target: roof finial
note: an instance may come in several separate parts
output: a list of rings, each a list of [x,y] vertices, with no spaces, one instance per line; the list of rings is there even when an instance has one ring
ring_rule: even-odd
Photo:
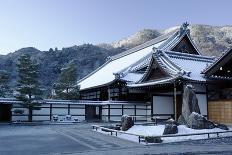
[[[188,24],[188,22],[184,22],[181,26],[179,32],[179,36],[181,36],[184,32],[188,31],[189,22]]]
[[[183,23],[182,26],[183,29],[186,30],[188,29],[189,23],[187,21]]]

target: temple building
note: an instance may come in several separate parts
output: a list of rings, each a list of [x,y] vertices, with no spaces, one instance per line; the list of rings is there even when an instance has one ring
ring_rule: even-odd
[[[129,50],[111,57],[100,67],[79,81],[80,89],[81,99],[86,100],[105,101],[109,101],[108,106],[98,106],[97,109],[101,114],[101,118],[107,117],[113,119],[119,119],[120,115],[125,114],[125,106],[133,105],[142,109],[147,108],[146,114],[142,113],[135,113],[130,115],[142,116],[147,115],[161,119],[166,119],[171,117],[177,119],[181,113],[183,91],[184,85],[191,84],[194,86],[200,108],[202,114],[217,122],[225,121],[217,115],[223,115],[219,112],[217,113],[213,112],[219,104],[225,109],[225,114],[230,121],[225,123],[232,123],[231,112],[232,105],[231,96],[232,92],[231,81],[231,57],[232,53],[230,50],[220,58],[205,56],[197,48],[190,36],[190,31],[186,22],[178,30],[170,32]],[[96,106],[87,107],[92,113],[93,118],[96,111]],[[110,101],[123,101],[124,103],[111,106]],[[228,100],[225,104],[223,96],[224,94]],[[226,103],[228,108],[224,108]]]
[[[116,121],[120,120],[121,116],[125,114],[133,116],[135,120],[150,120],[151,118],[164,119],[173,118],[177,120],[181,113],[184,87],[189,84],[193,85],[198,101],[201,113],[212,121],[224,123],[228,124],[232,124],[232,50],[228,50],[220,58],[206,56],[202,55],[202,51],[199,51],[190,36],[190,31],[186,22],[179,28],[135,47],[117,55],[109,57],[103,65],[76,83],[80,86],[80,93],[81,99],[77,101],[44,100],[40,110],[34,114],[34,120],[51,120],[52,115],[62,115],[69,114],[77,117],[81,120],[93,120],[98,119],[106,121]],[[0,103],[5,103],[9,105],[0,105],[6,110],[0,114],[0,122],[2,113],[8,113],[8,117],[4,119],[18,120],[21,117],[16,114],[12,113],[8,110],[14,111],[15,108],[20,108],[20,106],[8,106],[14,101],[10,99],[6,100],[2,99]]]

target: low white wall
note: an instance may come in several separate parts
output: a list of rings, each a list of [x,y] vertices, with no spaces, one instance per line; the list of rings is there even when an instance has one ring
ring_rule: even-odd
[[[110,121],[114,121],[120,121],[123,114],[134,116],[135,115],[139,117],[135,119],[137,120],[147,120],[146,116],[150,116],[151,113],[150,106],[138,105],[136,105],[136,112],[135,110],[135,106],[133,105],[123,105],[123,112],[122,109],[122,105],[110,105],[110,110],[108,109],[108,105],[104,106],[102,106],[102,120],[107,121],[109,121],[108,119],[109,117],[108,116],[110,113]],[[50,119],[50,106],[49,104],[45,104],[40,107],[40,110],[33,110],[33,120],[36,121],[49,121]],[[85,120],[85,105],[70,105],[70,115],[72,115],[72,118],[78,118],[78,120]],[[64,119],[67,114],[68,116],[68,105],[52,105],[51,114],[52,115],[58,115],[59,119]],[[23,109],[25,114],[21,115],[17,115],[12,112],[12,121],[18,121],[16,120],[27,121],[28,119],[28,109],[24,108],[23,108],[19,105],[18,105],[11,110],[14,111],[14,109]],[[109,114],[108,114],[109,110],[110,112]]]
[[[161,119],[165,119],[169,118],[173,113],[174,115],[174,108],[173,101],[173,97],[167,96],[153,96],[153,114],[156,115],[161,115],[156,117],[159,117]],[[161,116],[164,115],[167,114],[167,116]]]
[[[133,105],[123,105],[123,109],[122,110],[122,105],[110,105],[110,116],[108,116],[108,110],[109,112],[108,106],[102,106],[102,120],[107,121],[120,121],[122,115],[128,115],[135,116],[136,114],[136,121],[141,120],[147,120],[147,117],[145,116],[150,116],[151,110],[150,111],[150,106],[140,105],[136,105],[136,113],[135,110],[135,106]],[[110,120],[107,119],[110,117]]]
[[[48,121],[50,120],[50,104],[42,104],[44,105],[40,106],[40,110],[33,110],[33,120],[36,121]],[[12,110],[12,121],[19,121],[17,120],[23,121],[27,121],[28,119],[28,109],[26,108],[24,108],[20,105],[14,104]],[[79,120],[85,120],[85,105],[70,105],[70,115],[72,115],[72,119],[76,118]],[[64,119],[67,114],[68,116],[68,105],[54,105],[53,103],[52,108],[52,113],[51,115],[58,115],[59,119]],[[24,110],[24,113],[22,115],[18,114],[15,114],[14,111],[16,109],[20,109]]]

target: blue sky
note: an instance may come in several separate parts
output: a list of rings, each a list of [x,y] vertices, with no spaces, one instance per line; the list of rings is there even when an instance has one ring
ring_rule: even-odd
[[[224,25],[232,25],[232,10],[231,12],[232,1],[228,0],[0,0],[0,54],[4,54],[15,51],[23,47],[35,47],[41,50],[47,50],[51,47],[53,48],[57,47],[59,48],[88,43],[96,44],[105,42],[107,43],[124,38],[138,31],[146,28],[157,29],[162,29],[175,26],[187,21],[191,24]]]

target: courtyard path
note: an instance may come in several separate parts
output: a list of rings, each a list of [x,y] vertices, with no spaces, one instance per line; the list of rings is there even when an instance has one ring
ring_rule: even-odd
[[[171,154],[175,155],[180,154],[196,155],[201,154],[217,154],[232,155],[232,137],[227,138],[223,138],[204,140],[193,141],[173,143],[167,144],[158,144],[147,146],[138,143],[132,142],[115,137],[107,135],[102,134],[91,130],[91,123],[80,123],[75,125],[49,125],[27,126],[22,126],[0,125],[0,155],[97,155],[95,154],[104,155],[121,155],[134,154],[138,155],[159,154]]]

